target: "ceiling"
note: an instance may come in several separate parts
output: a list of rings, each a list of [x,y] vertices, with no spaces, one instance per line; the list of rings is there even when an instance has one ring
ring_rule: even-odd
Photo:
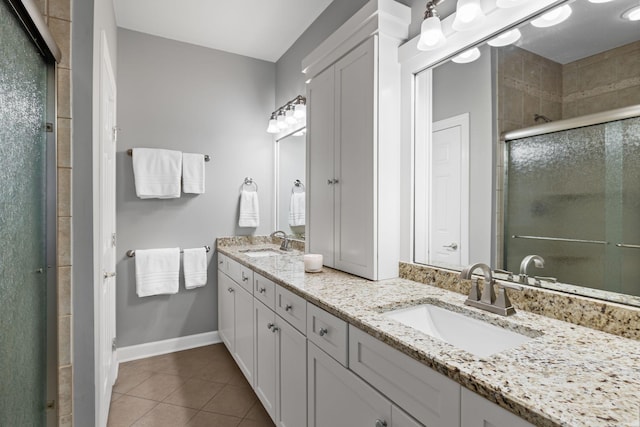
[[[141,0],[114,0],[117,25],[120,27],[179,41],[273,62],[277,61],[333,0]]]

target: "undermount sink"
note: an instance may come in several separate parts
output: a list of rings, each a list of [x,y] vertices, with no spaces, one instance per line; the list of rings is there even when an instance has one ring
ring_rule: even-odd
[[[279,255],[283,253],[276,250],[270,249],[253,249],[255,250],[250,250],[240,251],[240,252],[249,257],[255,258],[262,257],[266,257],[270,256]]]
[[[464,315],[447,309],[430,304],[425,304],[391,311],[383,315],[459,348],[480,357],[486,357],[522,345],[532,338]]]

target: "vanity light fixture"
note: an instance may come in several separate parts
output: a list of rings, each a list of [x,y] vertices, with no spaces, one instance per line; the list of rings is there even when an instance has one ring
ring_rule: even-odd
[[[545,28],[553,26],[558,24],[564,21],[572,14],[572,10],[570,5],[566,4],[550,11],[544,14],[539,18],[535,19],[531,21],[531,25],[538,28]]]
[[[475,61],[482,55],[477,47],[474,47],[463,52],[452,58],[452,61],[456,63],[463,64],[469,63]]]
[[[305,127],[306,123],[306,97],[299,95],[271,113],[267,130],[268,133],[277,134],[275,133],[290,132]]]
[[[426,51],[433,50],[443,46],[446,42],[446,39],[442,30],[441,22],[437,11],[436,6],[444,0],[437,0],[435,1],[430,1],[427,3],[423,21],[421,27],[421,35],[418,42],[417,47],[419,50]]]
[[[452,25],[452,28],[457,31],[465,31],[477,29],[482,25],[486,17],[483,11],[479,0],[458,0],[456,10],[455,18]]]
[[[514,43],[521,38],[521,33],[518,29],[514,29],[503,33],[487,42],[490,46],[497,47],[501,47],[509,45]]]
[[[610,2],[615,0],[589,0],[589,2],[594,3],[605,3]]]
[[[509,8],[517,6],[522,4],[526,2],[528,0],[497,0],[495,5],[499,8]]]
[[[623,13],[622,17],[630,21],[640,21],[640,5],[635,6],[630,9],[629,9]]]

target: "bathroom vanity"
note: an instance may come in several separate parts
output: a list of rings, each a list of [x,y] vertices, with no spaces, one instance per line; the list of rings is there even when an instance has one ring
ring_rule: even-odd
[[[280,426],[482,426],[488,423],[497,427],[542,426],[632,426],[639,424],[640,342],[523,311],[506,318],[463,305],[466,295],[400,278],[374,282],[325,267],[321,273],[305,273],[302,252],[280,252],[269,238],[218,238],[219,328],[221,337],[272,419]],[[525,343],[481,357],[388,316],[399,309],[427,304],[525,337]]]

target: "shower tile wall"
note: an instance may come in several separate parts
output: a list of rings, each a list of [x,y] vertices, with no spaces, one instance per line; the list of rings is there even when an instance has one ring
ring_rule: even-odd
[[[631,105],[640,104],[640,41],[638,41],[567,64],[562,67],[563,81],[563,111],[562,118],[565,119],[623,107]]]
[[[71,125],[72,121],[71,106],[71,0],[36,0],[57,44],[62,52],[62,58],[56,69],[57,101],[56,135],[57,145],[57,259],[58,361],[58,395],[57,399],[58,423],[60,427],[72,426],[73,401],[72,378],[72,313],[71,294],[72,285],[71,262],[72,192]]]

